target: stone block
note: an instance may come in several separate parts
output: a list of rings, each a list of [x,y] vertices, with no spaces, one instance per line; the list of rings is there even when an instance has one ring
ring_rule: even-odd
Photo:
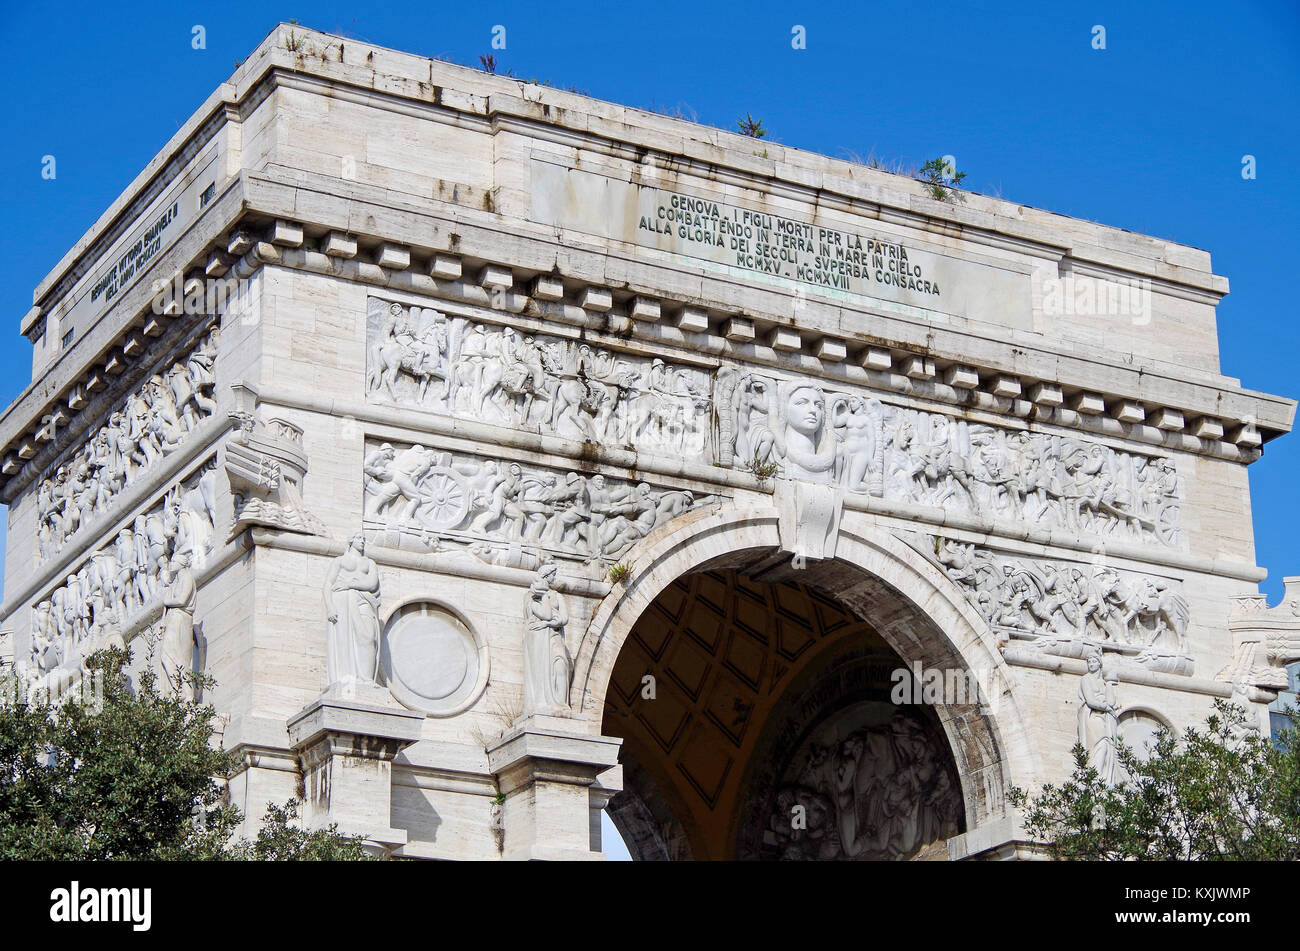
[[[1104,413],[1106,407],[1104,399],[1100,394],[1088,392],[1077,394],[1072,403],[1072,409],[1083,415],[1098,415]]]
[[[405,246],[383,242],[375,251],[374,263],[380,267],[391,270],[406,270],[410,265],[410,250]]]
[[[564,295],[563,281],[558,277],[551,275],[539,275],[533,280],[531,296],[537,300],[548,301],[558,301],[563,299]]]
[[[893,363],[892,353],[888,350],[875,347],[868,347],[864,353],[862,360],[864,368],[876,370],[887,371],[892,369]]]
[[[350,259],[355,257],[359,251],[356,237],[345,232],[333,231],[327,234],[322,243],[322,249],[323,253],[333,258]]]
[[[1169,431],[1180,431],[1184,429],[1185,423],[1183,412],[1168,408],[1160,408],[1152,414],[1151,421],[1158,429]]]
[[[282,247],[301,247],[304,235],[302,224],[284,220],[276,220],[272,225],[269,237],[272,244]]]
[[[509,268],[490,264],[483,267],[479,275],[479,285],[490,290],[508,290],[512,288],[514,283],[513,273]]]
[[[837,338],[823,337],[818,341],[815,352],[819,359],[829,362],[840,362],[846,359],[847,353],[847,347],[845,342]]]
[[[437,254],[432,258],[430,273],[435,278],[446,280],[455,280],[460,278],[462,274],[462,267],[460,258],[444,254]]]
[[[768,345],[774,350],[785,352],[799,352],[802,348],[802,340],[798,331],[791,327],[777,326],[770,331],[767,338]]]
[[[708,312],[700,308],[687,306],[681,309],[678,314],[677,325],[680,329],[691,332],[700,333],[708,332],[709,326]]]
[[[1146,410],[1141,404],[1134,401],[1124,400],[1119,402],[1114,411],[1115,418],[1121,422],[1130,424],[1143,422],[1146,417]]]
[[[922,380],[931,379],[935,376],[935,365],[933,359],[921,356],[909,356],[904,358],[902,365],[902,373],[912,379],[918,379]]]
[[[601,313],[609,311],[613,304],[612,292],[606,288],[594,287],[588,287],[583,290],[580,299],[580,306],[587,311]]]
[[[1052,407],[1064,405],[1064,397],[1062,389],[1059,385],[1053,383],[1039,382],[1031,387],[1028,394],[1028,399],[1036,405]]]
[[[953,365],[946,370],[943,377],[945,383],[957,389],[976,389],[979,385],[980,379],[978,371],[972,367],[964,365]]]
[[[1221,421],[1212,417],[1201,417],[1195,421],[1192,427],[1192,434],[1200,439],[1217,440],[1222,439],[1224,432],[1224,427]]]
[[[740,343],[752,342],[755,337],[755,329],[753,321],[747,318],[739,317],[732,317],[727,320],[724,326],[724,336],[729,340]]]
[[[657,322],[661,316],[661,308],[659,300],[639,295],[632,299],[629,309],[629,316],[636,320],[651,322]]]

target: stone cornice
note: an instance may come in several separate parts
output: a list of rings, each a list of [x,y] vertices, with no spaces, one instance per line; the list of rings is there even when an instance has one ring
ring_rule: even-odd
[[[275,218],[270,226],[256,224],[280,209],[298,206],[303,186],[245,174],[227,189],[211,219],[206,214],[158,265],[163,273],[183,272],[188,282],[229,271],[244,279],[266,263],[315,272],[395,290],[488,306],[493,287],[507,292],[498,302],[500,311],[578,327],[617,346],[636,340],[836,379],[1031,423],[1042,422],[1178,451],[1249,463],[1258,458],[1263,440],[1290,430],[1296,405],[1294,400],[1157,373],[1145,367],[1126,369],[1099,360],[989,339],[976,329],[927,325],[863,306],[850,308],[771,288],[771,309],[719,310],[745,287],[737,278],[706,272],[695,277],[699,291],[685,299],[662,299],[657,288],[681,286],[668,264],[626,260],[614,252],[582,251],[513,230],[508,236],[491,216],[433,202],[449,218],[402,209],[385,214],[349,195],[333,199],[340,218],[331,217],[329,195],[310,221]],[[140,342],[141,329],[171,319],[151,314],[152,295],[141,280],[54,366],[39,388],[29,388],[0,418],[0,499],[8,500],[35,472],[27,461],[39,458],[94,382],[118,374],[136,357],[153,354],[147,345],[129,353],[126,341]],[[457,254],[358,232],[358,223],[379,219],[406,240],[420,233],[461,252]],[[473,274],[464,274],[464,261],[490,262],[503,242],[513,260],[472,265]],[[844,324],[871,321],[870,335]],[[964,354],[974,351],[989,357],[978,365]],[[1090,380],[1096,389],[1081,389],[1077,380]],[[226,214],[233,219],[225,229],[217,226]],[[77,355],[85,369],[74,377]],[[796,310],[795,323],[782,315]]]
[[[454,222],[439,218],[395,223],[404,233],[420,232],[457,249],[460,255],[390,240],[366,253],[360,244],[346,257],[301,247],[282,250],[280,264],[401,291],[484,305],[492,300],[485,280],[509,291],[497,304],[503,313],[521,313],[623,339],[641,339],[690,351],[774,365],[1029,420],[1048,422],[1179,451],[1202,453],[1247,463],[1255,460],[1263,440],[1290,430],[1296,402],[1212,382],[1175,377],[1147,367],[1124,368],[1102,359],[1032,347],[1023,341],[995,342],[978,328],[940,327],[861,307],[845,307],[770,289],[771,310],[721,308],[747,288],[739,279],[707,272],[691,277],[698,291],[668,298],[660,288],[681,286],[680,271],[665,264],[627,260],[617,252],[589,253],[522,233],[498,231],[495,224],[477,224],[467,214]],[[270,203],[300,205],[298,187],[279,193],[277,184],[266,197]],[[487,261],[503,242],[514,260],[465,268],[462,260]],[[400,247],[406,266],[376,264],[385,247]],[[374,210],[357,209],[337,226],[341,232]],[[988,355],[979,365],[964,355],[974,351]],[[845,325],[870,321],[871,334]],[[782,315],[794,311],[797,323]],[[314,231],[329,226],[312,222]]]

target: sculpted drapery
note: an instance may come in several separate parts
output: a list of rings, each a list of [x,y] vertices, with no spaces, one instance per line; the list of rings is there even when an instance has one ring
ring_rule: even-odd
[[[524,714],[556,715],[568,709],[568,694],[572,670],[572,659],[565,640],[568,613],[563,597],[550,586],[558,573],[555,564],[542,565],[529,589],[525,617],[524,672]]]
[[[345,552],[332,562],[326,576],[323,593],[327,620],[329,624],[326,657],[328,683],[351,682],[375,683],[377,678],[379,654],[379,577],[377,564],[364,554],[365,543],[363,535],[352,536]]]

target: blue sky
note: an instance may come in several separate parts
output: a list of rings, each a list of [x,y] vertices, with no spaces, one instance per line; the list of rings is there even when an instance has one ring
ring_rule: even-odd
[[[972,190],[1205,248],[1233,288],[1218,310],[1223,371],[1251,388],[1296,397],[1300,337],[1291,290],[1299,238],[1295,213],[1296,164],[1300,145],[1300,5],[1291,2],[926,3],[811,4],[595,3],[358,4],[315,1],[311,3],[170,3],[153,12],[115,3],[8,4],[0,17],[0,102],[4,102],[4,148],[0,152],[0,305],[10,328],[0,345],[0,402],[9,403],[30,378],[30,346],[16,331],[37,283],[216,86],[280,19],[388,46],[471,64],[490,49],[493,26],[506,27],[506,49],[494,51],[501,67],[634,106],[680,107],[702,121],[730,128],[745,111],[760,117],[776,141],[836,156],[875,154],[913,164],[951,153]],[[1274,442],[1251,471],[1258,562],[1270,571],[1263,588],[1276,601],[1284,573],[1300,573],[1293,481],[1300,455],[1300,434]],[[1242,180],[1242,156],[1256,156],[1257,178]],[[791,28],[806,28],[807,49],[791,49]],[[45,154],[57,160],[54,181],[40,177]],[[206,50],[191,48],[194,25],[205,27]],[[1096,24],[1106,30],[1106,50],[1091,47]]]

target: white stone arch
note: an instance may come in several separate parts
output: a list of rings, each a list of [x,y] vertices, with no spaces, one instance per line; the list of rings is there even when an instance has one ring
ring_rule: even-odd
[[[968,831],[1006,815],[1005,793],[1013,785],[1031,789],[1041,774],[1022,703],[1013,690],[1016,680],[1002,656],[993,631],[941,569],[867,513],[844,512],[835,560],[809,564],[809,569],[792,575],[827,590],[875,627],[905,663],[975,672],[978,680],[995,688],[983,704],[935,705],[961,780]],[[638,619],[668,585],[682,575],[703,568],[739,567],[781,551],[775,506],[738,507],[726,504],[680,516],[643,539],[625,558],[635,566],[633,578],[615,588],[598,604],[575,654],[571,704],[598,725],[609,683],[622,646]]]

